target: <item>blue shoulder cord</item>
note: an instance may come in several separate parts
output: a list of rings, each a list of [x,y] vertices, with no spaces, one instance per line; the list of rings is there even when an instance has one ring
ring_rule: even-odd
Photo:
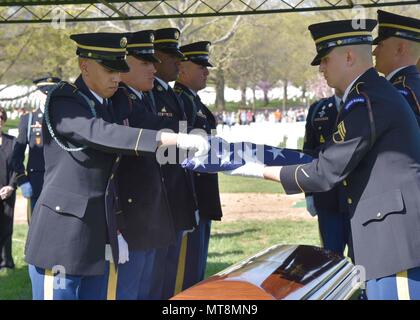
[[[54,131],[51,122],[49,114],[49,109],[50,99],[53,92],[58,88],[66,84],[66,82],[61,82],[54,85],[53,85],[48,94],[47,97],[45,104],[44,116],[49,134],[50,134],[54,141],[64,150],[70,152],[74,152],[81,151],[87,148],[88,147],[84,146],[77,148],[70,148],[65,146],[64,143],[59,140]],[[77,93],[86,101],[90,108],[93,116],[96,117],[96,111],[94,108],[94,102],[91,100],[84,94],[79,90],[77,90]]]

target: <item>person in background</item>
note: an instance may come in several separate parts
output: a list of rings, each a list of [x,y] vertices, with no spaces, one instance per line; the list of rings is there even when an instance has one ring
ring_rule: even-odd
[[[203,280],[205,275],[212,220],[220,221],[222,217],[222,211],[218,183],[218,175],[213,173],[198,173],[194,172],[193,176],[198,205],[197,227],[191,232],[184,233],[182,244],[178,260],[177,284],[180,283],[176,288],[175,293],[188,288]],[[188,44],[180,47],[180,51],[184,54],[185,58],[181,61],[179,76],[174,86],[174,90],[183,101],[189,127],[196,129],[201,129],[210,135],[216,128],[217,122],[214,116],[207,106],[202,102],[198,92],[206,87],[207,80],[209,73],[208,68],[213,66],[209,61],[209,51],[211,43],[207,41],[201,41]]]
[[[407,17],[379,10],[378,11],[378,17],[379,29],[378,36],[372,43],[377,45],[373,53],[376,57],[376,63],[375,68],[386,76],[386,79],[399,91],[409,104],[415,115],[420,127],[420,73],[416,66],[420,55],[420,20],[415,18]]]
[[[39,108],[20,117],[19,125],[19,133],[13,150],[12,163],[13,170],[17,173],[17,184],[21,189],[23,197],[28,198],[27,217],[28,225],[31,219],[32,211],[42,190],[45,169],[44,168],[43,142],[42,123],[44,111],[43,103]],[[33,81],[40,91],[47,95],[52,86],[61,80],[56,77],[43,77]],[[27,165],[25,169],[25,151],[27,147],[29,148]]]
[[[7,120],[7,115],[4,108],[0,107],[0,268],[8,268],[13,269],[15,266],[12,254],[12,244],[13,224],[16,190],[16,176],[11,165],[12,154],[15,141],[14,137],[2,132],[2,129]]]

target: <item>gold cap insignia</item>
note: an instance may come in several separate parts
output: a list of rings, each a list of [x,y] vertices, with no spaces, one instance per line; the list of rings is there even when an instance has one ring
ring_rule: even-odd
[[[154,34],[150,34],[150,42],[154,42],[154,38],[155,40]]]
[[[166,107],[163,107],[161,110],[161,112],[167,112]]]
[[[92,55],[92,53],[90,51],[88,54],[88,57],[91,57]]]
[[[125,48],[127,45],[127,39],[126,37],[122,37],[120,41],[120,44],[121,48]]]
[[[210,49],[210,44],[207,44],[206,47],[206,51],[209,51]]]
[[[174,36],[175,39],[178,40],[180,35],[181,34],[177,31],[175,31]]]
[[[338,44],[336,45],[341,45],[342,44],[342,40],[338,40],[336,43]]]

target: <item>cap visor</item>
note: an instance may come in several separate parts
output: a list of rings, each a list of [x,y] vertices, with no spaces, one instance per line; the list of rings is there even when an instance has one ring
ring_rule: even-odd
[[[102,60],[97,62],[99,62],[99,63],[108,69],[119,72],[129,72],[129,67],[125,60]]]
[[[311,64],[313,66],[319,66],[320,64],[321,58],[324,56],[319,54],[319,52],[312,61]]]
[[[331,47],[331,48],[321,50],[321,51],[317,53],[317,54],[311,63],[312,66],[319,66],[321,62],[321,59],[331,52],[335,47]]]
[[[207,60],[195,59],[191,59],[190,61],[196,64],[201,65],[207,67],[213,67],[213,65]]]

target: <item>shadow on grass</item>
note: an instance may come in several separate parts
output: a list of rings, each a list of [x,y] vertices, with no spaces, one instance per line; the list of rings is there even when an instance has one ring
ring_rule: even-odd
[[[217,252],[210,252],[208,255],[209,258],[224,257],[227,255],[240,255],[244,254],[244,251],[242,250],[233,250],[231,251]]]
[[[211,238],[219,239],[224,238],[231,238],[243,235],[243,234],[248,233],[257,232],[261,230],[257,228],[250,228],[248,229],[247,229],[235,232],[218,232],[211,235]]]
[[[28,300],[32,299],[30,279],[29,278],[28,269],[26,265],[22,266],[19,266],[14,269],[0,269],[0,300]]]
[[[231,266],[233,264],[218,262],[209,262],[211,263],[207,263],[206,273],[205,278],[207,278],[227,268]]]

